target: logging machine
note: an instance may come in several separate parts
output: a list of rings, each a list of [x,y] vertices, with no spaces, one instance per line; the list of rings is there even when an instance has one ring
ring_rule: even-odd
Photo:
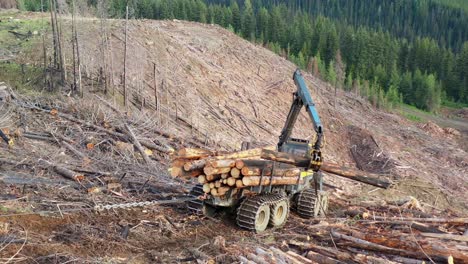
[[[236,209],[236,222],[240,227],[257,232],[263,232],[268,226],[277,227],[284,225],[287,220],[291,207],[300,217],[310,218],[325,214],[328,207],[328,194],[322,190],[322,176],[319,170],[322,163],[321,147],[323,136],[323,131],[320,119],[308,89],[300,71],[296,70],[293,75],[293,79],[297,87],[297,91],[293,93],[293,101],[277,146],[278,151],[302,156],[311,160],[308,168],[301,168],[302,173],[298,176],[296,184],[256,186],[230,190],[226,195],[220,197],[206,196],[201,185],[197,185],[191,190],[191,194],[199,198],[188,202],[189,209],[195,213],[209,215],[214,213],[216,209],[222,207]],[[290,137],[299,114],[303,106],[304,106],[313,124],[315,132],[315,139],[311,141]],[[272,170],[290,165],[274,162]],[[248,149],[250,145],[242,143],[243,150]],[[270,177],[262,174],[261,177]]]

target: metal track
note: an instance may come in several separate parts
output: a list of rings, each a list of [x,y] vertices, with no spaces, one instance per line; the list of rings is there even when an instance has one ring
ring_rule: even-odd
[[[316,216],[315,213],[315,208],[317,197],[317,196],[314,189],[308,189],[301,191],[297,196],[296,206],[297,212],[301,217],[306,218],[311,218]]]
[[[204,214],[204,209],[205,205],[203,201],[199,199],[193,199],[195,200],[188,201],[187,204],[188,207],[191,212],[195,214],[202,215]],[[203,188],[203,186],[199,184],[193,187],[190,192],[190,195],[194,197],[194,198],[198,198],[199,196],[204,195]]]
[[[251,231],[255,231],[255,222],[259,208],[266,204],[270,206],[281,200],[287,198],[282,194],[269,194],[265,195],[259,195],[252,197],[245,198],[242,202],[238,209],[237,214],[236,223],[241,227]]]

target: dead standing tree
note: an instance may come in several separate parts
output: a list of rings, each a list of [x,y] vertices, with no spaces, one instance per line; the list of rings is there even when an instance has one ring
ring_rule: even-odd
[[[74,75],[73,90],[74,94],[81,95],[82,97],[81,76],[81,65],[80,61],[79,44],[76,23],[76,4],[74,0],[72,2],[72,32],[73,64],[73,77]]]
[[[124,69],[123,76],[123,82],[124,88],[123,92],[124,100],[124,106],[127,106],[127,84],[126,71],[127,53],[127,39],[128,21],[128,4],[126,7],[126,12],[125,31],[124,50],[124,61],[123,65]]]
[[[61,46],[61,32],[58,21],[57,2],[56,0],[49,0],[51,18],[51,22],[54,53],[53,54],[53,69],[59,72],[60,76],[60,80],[62,84],[65,82],[65,72],[63,52]],[[53,81],[49,84],[52,86],[51,89],[53,89]]]

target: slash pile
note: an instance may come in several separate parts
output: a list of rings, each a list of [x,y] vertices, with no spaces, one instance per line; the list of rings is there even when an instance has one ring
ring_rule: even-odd
[[[286,185],[302,183],[300,176],[302,170],[291,165],[282,164],[280,167],[272,161],[261,159],[262,149],[254,149],[231,153],[216,152],[202,149],[185,148],[178,151],[173,159],[170,171],[172,177],[179,177],[187,179],[196,178],[200,184],[203,184],[203,191],[214,196],[223,196],[230,190],[236,192],[241,188],[253,186],[280,185]]]

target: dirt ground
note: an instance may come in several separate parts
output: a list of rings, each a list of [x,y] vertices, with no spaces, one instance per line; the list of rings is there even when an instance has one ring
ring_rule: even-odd
[[[319,220],[305,221],[293,214],[284,228],[254,235],[237,227],[231,214],[222,211],[214,218],[192,216],[183,204],[126,209],[117,209],[95,212],[92,207],[97,204],[109,204],[181,197],[187,193],[192,184],[170,178],[167,174],[170,155],[158,153],[152,154],[152,164],[143,164],[139,154],[116,143],[118,139],[107,134],[31,107],[37,103],[87,122],[110,129],[120,127],[123,119],[128,122],[139,138],[174,148],[204,144],[209,149],[238,150],[242,141],[252,141],[257,146],[275,146],[287,115],[295,86],[291,78],[296,66],[285,59],[258,45],[253,44],[218,26],[178,21],[130,21],[127,70],[131,108],[126,110],[122,105],[122,89],[124,21],[107,20],[103,31],[100,20],[80,17],[78,27],[85,94],[83,99],[70,98],[67,93],[25,92],[18,87],[5,83],[19,99],[10,104],[1,104],[1,126],[12,131],[21,130],[12,149],[1,143],[0,165],[0,262],[33,263],[178,263],[209,259],[221,263],[233,263],[241,249],[262,246],[288,247],[288,240],[302,236],[305,226],[319,224]],[[397,113],[376,109],[359,96],[339,90],[336,97],[330,85],[308,73],[303,73],[322,119],[325,134],[324,159],[371,172],[384,174],[397,183],[388,190],[377,189],[331,175],[324,175],[331,195],[330,220],[320,219],[331,223],[346,216],[343,212],[350,207],[372,202],[381,202],[392,206],[397,200],[411,196],[420,202],[421,213],[436,217],[468,217],[468,155],[465,147],[468,130],[450,126],[456,123],[466,128],[468,118],[459,114],[453,122],[422,124],[410,121]],[[42,160],[82,169],[88,179],[81,184],[65,179],[43,164]],[[16,61],[39,67],[42,62],[42,45],[37,36],[30,41],[38,44],[14,55]],[[314,133],[306,112],[299,116],[294,135],[300,138],[312,138]],[[100,186],[107,176],[119,180],[122,189],[95,194],[89,193],[89,188]],[[55,135],[67,136],[72,144],[90,159],[79,160],[55,139]],[[20,21],[46,16],[32,13],[7,13]],[[110,71],[108,93],[104,94],[100,68]],[[65,33],[64,50],[71,50],[69,36]],[[63,17],[63,28],[71,27],[70,18]],[[382,211],[375,210],[382,215],[393,212],[389,209]],[[155,82],[159,108],[155,107]],[[215,241],[225,239],[225,245],[220,247]],[[50,38],[50,31],[40,31],[46,38]],[[71,66],[71,55],[66,53],[66,60]],[[47,55],[52,53],[51,46],[47,45]],[[96,171],[106,172],[99,176]]]

